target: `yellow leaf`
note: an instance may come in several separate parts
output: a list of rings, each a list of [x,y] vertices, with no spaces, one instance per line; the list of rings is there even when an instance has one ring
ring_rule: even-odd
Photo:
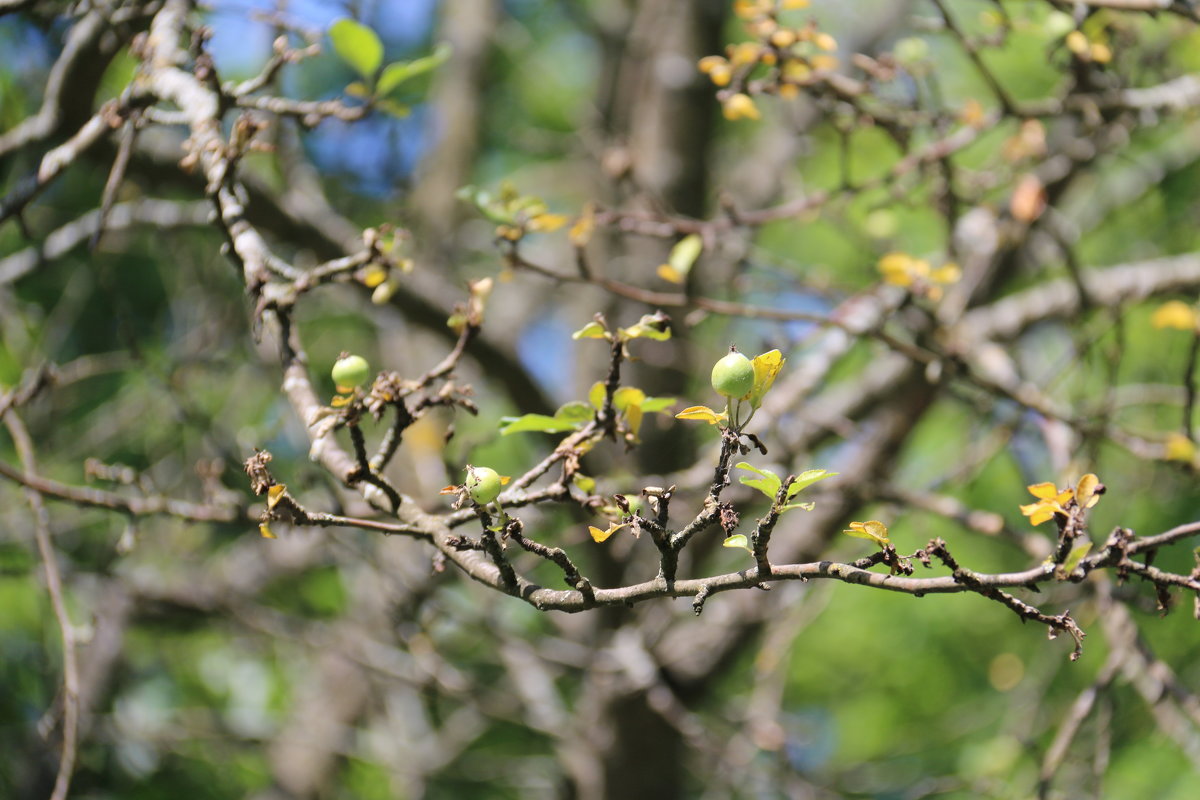
[[[1080,30],[1076,30],[1069,33],[1065,38],[1065,43],[1068,49],[1073,53],[1077,55],[1081,55],[1089,50],[1090,45],[1086,36]]]
[[[589,242],[595,227],[595,206],[590,202],[585,205],[581,214],[572,226],[568,234],[571,244],[576,247],[583,247]]]
[[[636,442],[643,417],[643,412],[640,404],[635,404],[628,407],[625,412],[626,419],[629,432]]]
[[[1047,499],[1054,498],[1058,492],[1057,488],[1054,483],[1048,482],[1041,483],[1027,486],[1027,490],[1035,497],[1042,499]]]
[[[658,266],[656,272],[659,277],[666,281],[676,284],[684,284],[684,276],[679,273],[675,268],[665,263]]]
[[[563,214],[543,213],[535,216],[530,219],[528,225],[528,230],[535,232],[552,232],[562,227],[569,219]]]
[[[1092,508],[1099,500],[1101,496],[1095,492],[1100,483],[1098,477],[1092,473],[1088,473],[1081,477],[1077,483],[1075,490],[1075,494],[1078,505],[1083,508]]]
[[[275,484],[268,489],[267,496],[267,504],[269,509],[273,509],[278,503],[286,491],[286,485],[282,484]]]
[[[858,538],[870,539],[880,546],[890,544],[887,527],[882,522],[875,520],[864,522],[849,522],[849,528],[842,532]]]
[[[719,414],[706,406],[693,406],[687,408],[675,415],[677,419],[690,420],[701,420],[709,423],[715,425],[724,420],[727,416],[723,413]]]
[[[878,268],[885,282],[895,286],[908,287],[914,282],[913,268],[914,259],[907,254],[899,252],[891,252],[882,257],[878,263]]]
[[[759,355],[752,360],[755,375],[753,388],[748,397],[753,408],[757,408],[761,405],[763,398],[774,382],[776,377],[786,362],[779,350],[775,349]]]
[[[931,272],[929,276],[930,280],[936,283],[946,285],[957,283],[961,278],[961,270],[956,263],[947,263]]]
[[[1165,445],[1165,456],[1166,460],[1191,462],[1194,458],[1197,450],[1196,445],[1191,439],[1179,432],[1174,432],[1168,436]]]
[[[343,394],[339,394],[331,399],[330,405],[334,408],[340,408],[349,404],[353,399],[353,395]],[[344,387],[338,387],[339,391],[343,390],[348,391],[352,391],[354,390]]]
[[[501,485],[506,485],[511,482],[512,479],[511,476],[499,476],[499,478]]]
[[[1153,314],[1151,318],[1152,326],[1159,329],[1166,328],[1185,330],[1195,330],[1198,326],[1198,317],[1196,309],[1179,300],[1172,300],[1159,307]]]
[[[259,525],[260,534],[262,538],[271,539],[276,539],[277,537],[271,530],[269,526],[265,521]]]
[[[627,524],[610,524],[608,528],[603,530],[591,525],[588,529],[591,536],[595,542],[600,543],[605,541],[618,531],[627,526]]]

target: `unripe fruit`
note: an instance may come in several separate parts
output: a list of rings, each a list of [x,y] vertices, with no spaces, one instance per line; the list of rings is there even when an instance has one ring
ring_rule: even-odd
[[[717,362],[712,371],[711,382],[715,391],[722,396],[733,398],[740,398],[750,393],[754,386],[755,372],[753,364],[749,358],[736,351],[732,351]]]
[[[354,388],[367,381],[370,376],[370,368],[368,362],[363,357],[356,355],[348,355],[336,360],[331,372],[333,380],[339,387]]]
[[[498,497],[502,485],[501,478],[495,470],[485,467],[477,467],[469,466],[467,470],[468,474],[465,485],[468,494],[476,503],[485,504],[492,502]]]

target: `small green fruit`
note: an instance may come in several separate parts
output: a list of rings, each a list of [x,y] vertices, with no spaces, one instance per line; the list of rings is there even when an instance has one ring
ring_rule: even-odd
[[[753,364],[749,358],[734,350],[718,361],[712,371],[711,378],[712,386],[717,393],[723,396],[733,398],[740,398],[750,393],[754,386],[755,372]]]
[[[501,478],[495,470],[485,467],[478,467],[468,466],[467,471],[468,476],[465,483],[465,487],[471,499],[480,504],[486,504],[495,500],[500,493],[502,484]]]
[[[340,387],[353,388],[362,384],[370,378],[370,368],[368,362],[363,357],[356,355],[346,355],[335,362],[331,374],[336,385]]]

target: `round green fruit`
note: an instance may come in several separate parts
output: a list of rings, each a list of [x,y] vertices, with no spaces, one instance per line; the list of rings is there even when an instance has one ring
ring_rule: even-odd
[[[370,377],[370,368],[368,362],[363,357],[356,355],[347,355],[337,360],[333,366],[331,374],[334,381],[339,387],[354,388],[366,382]]]
[[[485,467],[478,467],[468,466],[467,471],[468,476],[465,483],[466,490],[471,499],[480,504],[486,504],[495,500],[500,493],[502,484],[501,478],[495,470]]]
[[[750,359],[735,350],[726,355],[716,363],[712,371],[711,378],[712,386],[717,393],[723,396],[733,398],[740,398],[750,393],[754,386],[755,375],[754,366]]]

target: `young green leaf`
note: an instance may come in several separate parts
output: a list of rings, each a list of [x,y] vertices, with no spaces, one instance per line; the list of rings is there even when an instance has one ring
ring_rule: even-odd
[[[739,481],[744,485],[757,489],[773,501],[781,487],[781,481],[778,475],[768,470],[757,468],[746,462],[739,462],[734,468],[743,469],[755,473],[762,477],[752,478],[748,476],[742,476]]]
[[[802,472],[790,486],[788,492],[788,499],[790,499],[807,487],[819,481],[838,475],[840,473],[829,472],[823,469],[813,469]]]
[[[678,401],[676,398],[666,397],[646,397],[641,404],[642,411],[646,413],[665,412]]]
[[[367,80],[371,82],[383,59],[383,45],[376,33],[370,28],[352,19],[344,18],[334,21],[329,30],[329,35],[335,51],[343,60]]]
[[[448,44],[442,43],[437,46],[432,54],[407,62],[393,62],[384,68],[377,85],[378,95],[386,95],[406,81],[431,71],[446,61],[451,54],[452,50]]]
[[[593,321],[572,334],[572,339],[577,340],[584,338],[607,338],[608,334],[604,327],[599,322]]]
[[[735,548],[742,548],[753,555],[753,551],[749,544],[748,538],[743,534],[735,534],[725,539],[722,543],[722,547]]]
[[[567,420],[540,414],[527,414],[519,417],[506,416],[501,418],[500,434],[506,436],[514,433],[529,432],[560,433],[575,430],[580,423],[574,420]]]

